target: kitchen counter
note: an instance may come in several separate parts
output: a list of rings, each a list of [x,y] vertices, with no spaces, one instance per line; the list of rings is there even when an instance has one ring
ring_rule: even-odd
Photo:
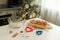
[[[27,24],[28,24],[28,20],[25,20],[25,21],[21,27],[19,28],[14,28],[9,25],[3,26],[0,27],[0,40],[60,40],[60,27],[57,26],[51,23],[49,23],[51,26],[53,28],[47,31],[48,30],[42,30],[44,32],[40,35],[36,35],[36,33],[34,33],[38,30],[40,30],[42,29],[36,29],[32,32],[28,33],[24,31],[24,30]],[[17,32],[20,33],[16,38],[13,38],[12,35]],[[10,29],[11,30],[15,31],[11,34],[9,34]],[[22,35],[20,32],[20,31],[23,31]],[[30,36],[28,38],[25,36]]]

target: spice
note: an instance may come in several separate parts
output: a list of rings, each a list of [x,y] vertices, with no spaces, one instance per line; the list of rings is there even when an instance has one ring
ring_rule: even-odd
[[[23,31],[20,31],[20,33],[23,33]]]

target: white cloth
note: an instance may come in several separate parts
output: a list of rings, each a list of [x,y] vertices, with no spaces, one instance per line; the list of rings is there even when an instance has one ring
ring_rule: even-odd
[[[20,34],[16,38],[13,38],[12,35],[9,34],[9,30],[13,29],[14,30],[14,32],[19,32],[20,33],[20,30],[24,31],[24,28],[25,28],[28,22],[28,21],[25,21],[25,23],[19,28],[18,29],[14,29],[14,28],[9,27],[9,25],[6,26],[2,26],[0,27],[0,40],[60,40],[59,36],[60,37],[60,27],[59,27],[51,23],[49,23],[52,26],[53,29],[50,30],[49,31],[42,30],[43,31],[42,35],[38,35],[36,34],[36,30],[39,30],[37,29],[33,31],[34,32],[26,33],[26,32],[23,32],[23,34]],[[28,38],[26,36],[30,36]],[[23,35],[23,34],[25,34]],[[23,37],[22,37],[23,36]]]

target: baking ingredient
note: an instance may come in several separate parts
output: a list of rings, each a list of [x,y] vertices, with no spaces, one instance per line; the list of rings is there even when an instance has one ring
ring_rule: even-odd
[[[23,31],[20,31],[20,33],[23,33]]]
[[[15,38],[15,37],[20,33],[16,33],[11,36]]]
[[[26,36],[27,39],[29,36]]]

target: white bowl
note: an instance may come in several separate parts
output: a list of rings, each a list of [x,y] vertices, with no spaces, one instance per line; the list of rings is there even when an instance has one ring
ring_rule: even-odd
[[[12,27],[18,28],[22,26],[23,22],[14,22],[9,25]]]

